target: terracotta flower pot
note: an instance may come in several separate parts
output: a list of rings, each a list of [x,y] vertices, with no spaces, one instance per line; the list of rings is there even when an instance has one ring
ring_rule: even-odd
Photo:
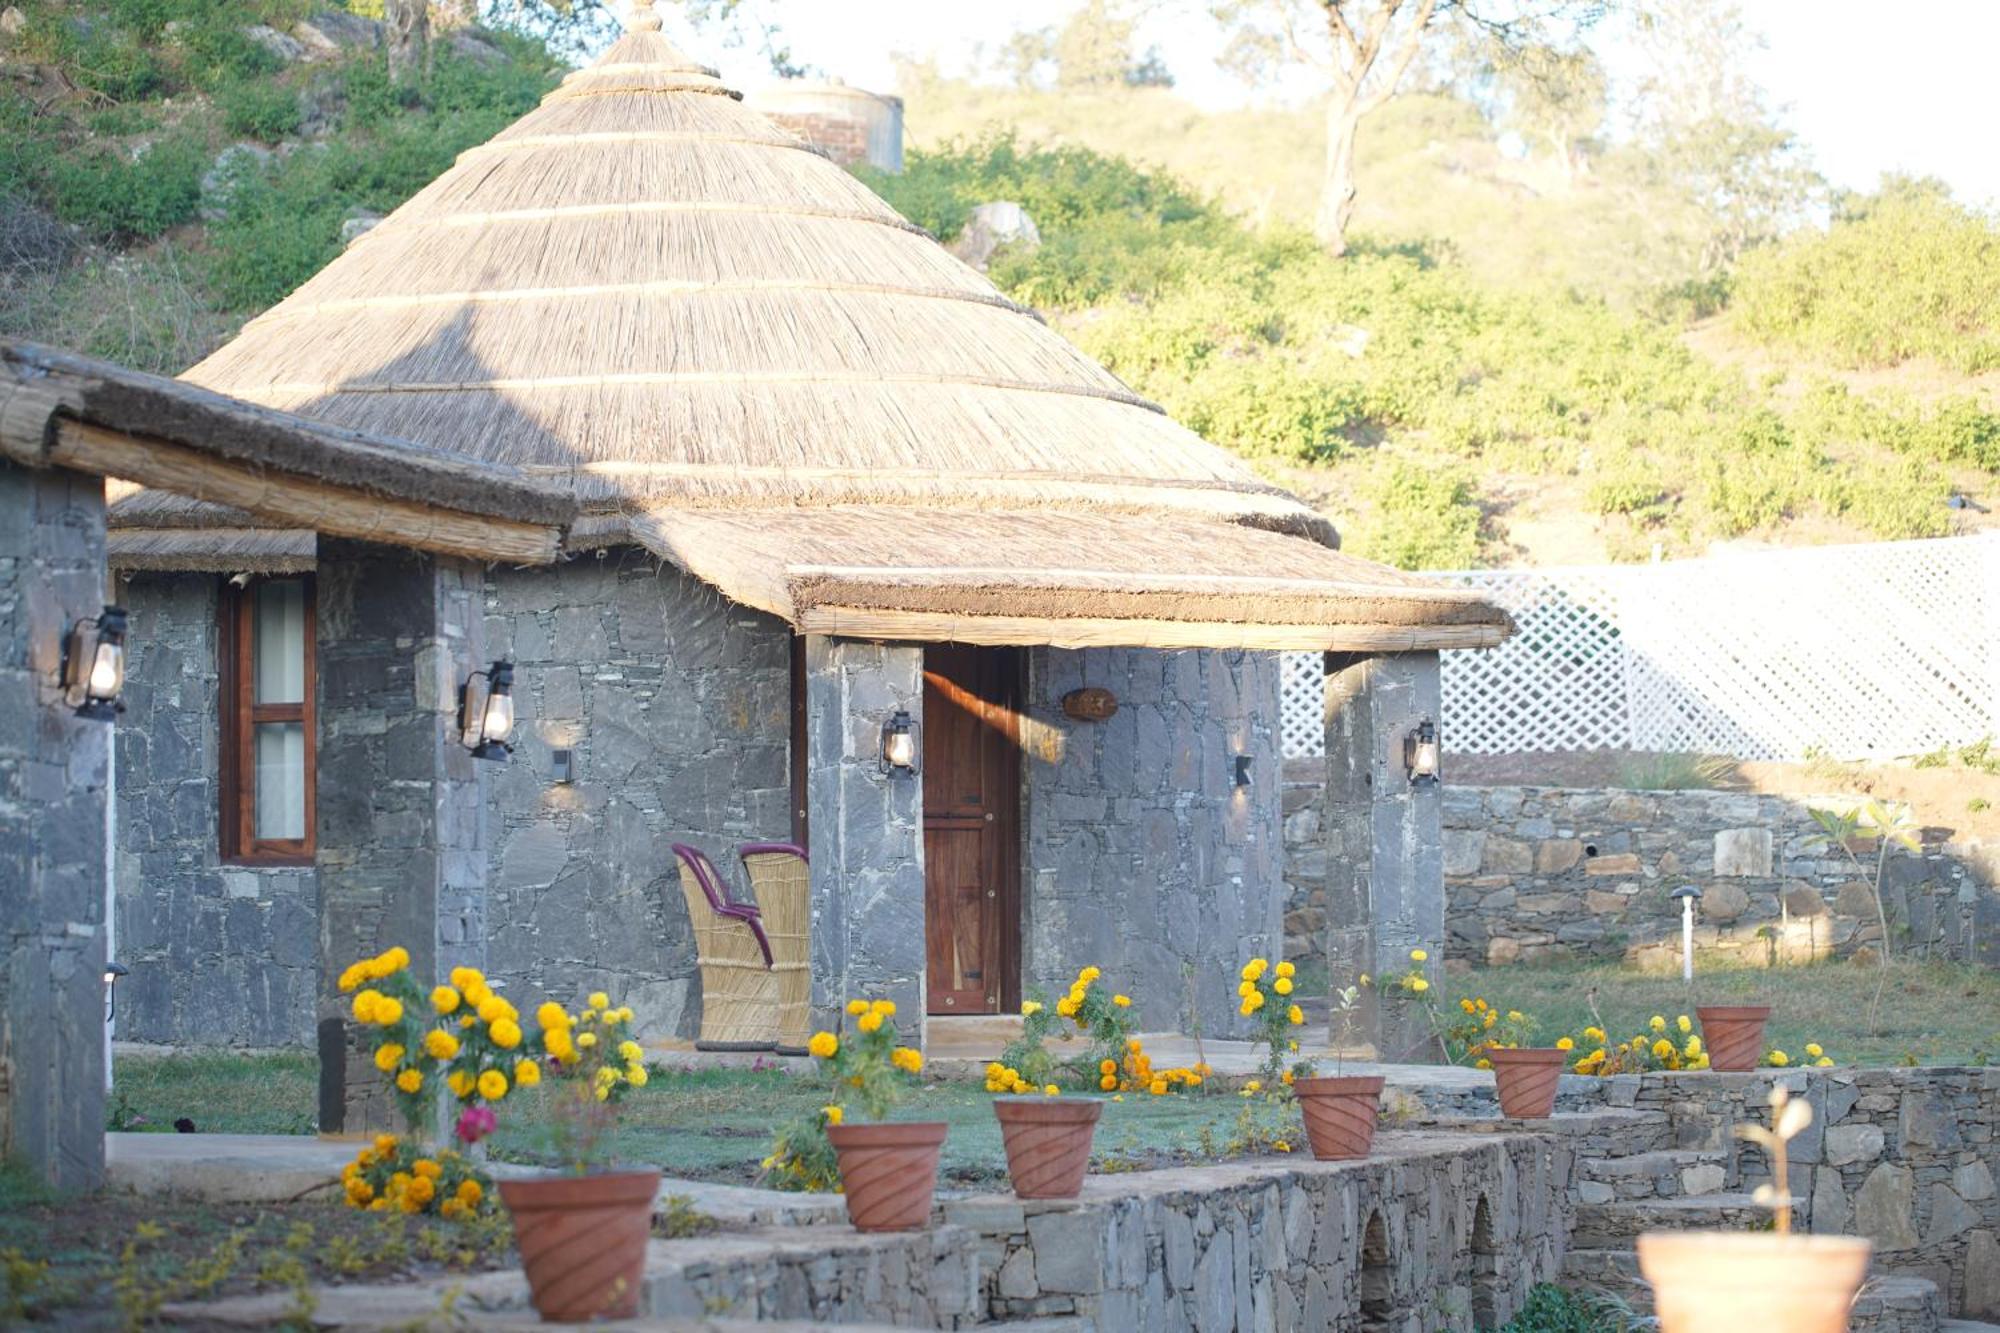
[[[1491,1049],[1485,1054],[1492,1064],[1501,1111],[1504,1117],[1518,1119],[1542,1119],[1552,1115],[1558,1080],[1569,1052],[1553,1048]]]
[[[1770,1006],[1703,1006],[1696,1008],[1711,1070],[1727,1072],[1747,1072],[1760,1066],[1764,1053],[1764,1029],[1771,1011]]]
[[[1026,1199],[1066,1199],[1078,1197],[1087,1171],[1095,1128],[1103,1108],[1103,1102],[1088,1098],[1026,1096],[996,1098],[992,1104],[1003,1134],[1011,1181],[1017,1196]]]
[[[1761,1333],[1846,1333],[1850,1308],[1867,1271],[1872,1244],[1866,1239],[1846,1236],[1761,1233],[1647,1232],[1638,1237],[1637,1251],[1642,1273],[1652,1286],[1655,1309],[1664,1333],[1705,1333],[1725,1329],[1753,1329]]]
[[[497,1187],[512,1219],[518,1249],[536,1310],[548,1322],[582,1322],[598,1318],[628,1318],[636,1314],[660,1171],[646,1170],[579,1176],[562,1176],[500,1181]]]
[[[836,1153],[849,1219],[856,1230],[873,1232],[910,1230],[923,1227],[930,1221],[940,1150],[948,1129],[944,1121],[830,1125],[827,1132]]]
[[[1374,1135],[1384,1080],[1381,1076],[1327,1076],[1296,1079],[1292,1090],[1301,1107],[1311,1151],[1319,1161],[1367,1158]]]

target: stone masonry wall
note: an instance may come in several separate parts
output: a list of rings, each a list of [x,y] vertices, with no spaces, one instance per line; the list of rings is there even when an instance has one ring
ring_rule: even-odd
[[[1191,974],[1200,1018],[1209,1036],[1234,1033],[1236,968],[1250,956],[1266,955],[1278,943],[1282,888],[1279,758],[1279,659],[1275,653],[1038,648],[1031,651],[1024,728],[1026,801],[1024,983],[1059,993],[1085,964],[1096,964],[1134,999],[1141,1028],[1188,1030]],[[1062,696],[1085,685],[1109,688],[1119,700],[1116,714],[1102,722],[1079,721],[1062,713]],[[1235,786],[1235,756],[1251,757],[1250,785]]]
[[[1875,1245],[1873,1272],[1929,1278],[1938,1285],[1954,1318],[2000,1319],[2000,1076],[2000,1068],[1809,1069],[1739,1074],[1660,1074],[1607,1080],[1610,1103],[1666,1112],[1679,1147],[1723,1150],[1729,1154],[1724,1188],[1747,1192],[1770,1178],[1763,1152],[1733,1137],[1733,1124],[1769,1119],[1768,1091],[1777,1082],[1813,1104],[1813,1124],[1790,1145],[1791,1191],[1799,1201],[1797,1216],[1814,1232],[1867,1236]]]
[[[945,1221],[978,1231],[985,1306],[995,1320],[1080,1316],[1087,1328],[1148,1330],[1367,1329],[1398,1333],[1496,1327],[1513,1317],[1530,1287],[1559,1273],[1568,1226],[1569,1148],[1561,1141],[1528,1135],[1381,1134],[1365,1162],[1262,1161],[1091,1178],[1078,1201],[1025,1202],[1008,1196],[974,1197],[945,1204]]]
[[[316,873],[312,867],[262,868],[223,866],[218,858],[219,690],[216,634],[219,575],[143,573],[123,579],[120,597],[132,616],[127,659],[126,711],[117,728],[118,850],[115,866],[118,959],[132,970],[119,984],[119,1040],[263,1047],[308,1044],[312,1039],[318,941]]]
[[[106,840],[111,724],[77,718],[61,696],[60,677],[66,635],[77,620],[98,615],[104,603],[105,519],[103,481],[63,470],[31,471],[0,459],[0,1160],[13,1159],[60,1191],[93,1189],[103,1176]]]
[[[517,748],[509,763],[492,766],[489,964],[525,1011],[547,992],[568,1001],[599,986],[620,995],[640,1015],[642,1035],[694,1036],[700,1019],[693,941],[671,844],[682,841],[704,849],[741,896],[749,896],[733,851],[742,842],[789,838],[791,827],[788,781],[790,633],[778,620],[730,603],[688,576],[634,550],[618,550],[546,569],[490,571],[486,587],[487,652],[516,662]],[[576,781],[565,786],[551,780],[552,750],[572,750]]]
[[[1880,944],[1870,885],[1874,866],[1872,844],[1858,849],[1866,875],[1838,849],[1820,846],[1810,808],[1851,809],[1861,798],[1799,798],[1714,791],[1618,791],[1523,787],[1446,787],[1444,857],[1451,955],[1493,965],[1571,956],[1626,957],[1670,967],[1680,954],[1680,910],[1668,894],[1687,882],[1702,888],[1695,935],[1697,950],[1724,952],[1748,963],[1847,955]],[[1893,852],[1885,891],[1897,952],[1918,951],[2000,965],[2000,849],[1949,843],[1928,830],[1921,853]]]

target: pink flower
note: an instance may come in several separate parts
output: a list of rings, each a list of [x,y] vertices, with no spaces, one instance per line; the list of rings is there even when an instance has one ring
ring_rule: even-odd
[[[497,1120],[494,1113],[488,1106],[467,1107],[460,1116],[454,1131],[456,1137],[467,1145],[471,1145],[494,1132],[497,1127]]]

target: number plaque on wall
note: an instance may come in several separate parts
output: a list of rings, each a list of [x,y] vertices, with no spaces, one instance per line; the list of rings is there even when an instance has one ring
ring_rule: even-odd
[[[1118,701],[1110,690],[1099,687],[1085,687],[1067,693],[1062,700],[1063,711],[1070,717],[1085,721],[1104,721],[1113,716],[1118,708]]]

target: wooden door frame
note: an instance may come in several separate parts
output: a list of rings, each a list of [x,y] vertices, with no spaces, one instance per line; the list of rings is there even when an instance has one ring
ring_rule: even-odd
[[[1022,884],[1026,836],[1026,767],[1021,748],[1023,703],[1026,697],[1028,654],[1020,648],[971,645],[949,645],[965,648],[981,660],[1004,653],[1012,665],[999,682],[1004,697],[996,702],[978,700],[969,710],[992,725],[1005,742],[1002,780],[984,796],[990,804],[996,798],[1004,802],[1003,813],[1012,824],[1011,835],[993,840],[996,863],[992,871],[997,900],[995,912],[999,933],[991,965],[999,969],[999,991],[991,1008],[980,1012],[999,1014],[1018,1012],[1022,997],[1024,925]],[[926,857],[925,894],[926,932],[929,926],[930,813],[927,809],[922,824]],[[925,644],[925,678],[932,648],[948,646]],[[930,987],[927,979],[924,989],[927,1014]],[[926,718],[925,738],[932,734]]]

